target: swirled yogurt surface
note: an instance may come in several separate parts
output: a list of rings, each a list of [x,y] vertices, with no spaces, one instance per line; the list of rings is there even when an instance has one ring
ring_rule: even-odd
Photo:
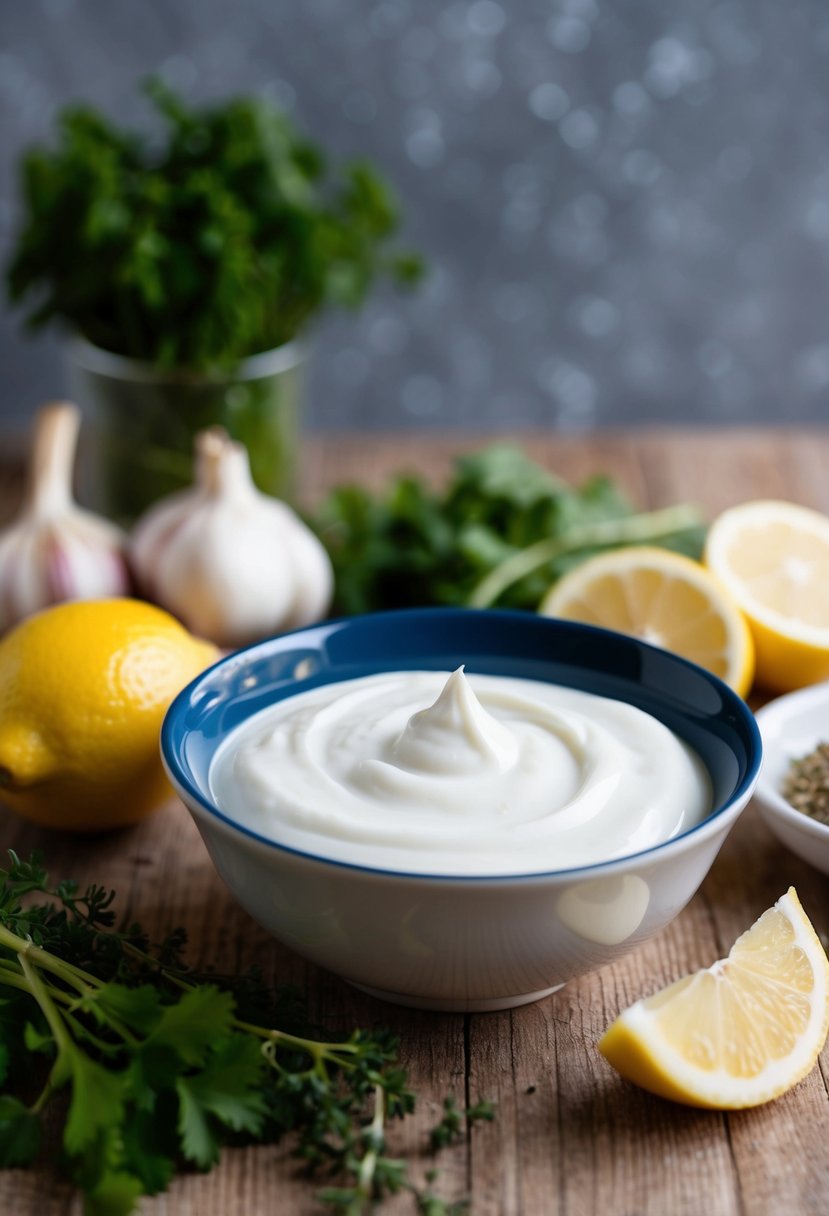
[[[705,817],[711,809],[710,782],[701,760],[661,722],[629,704],[534,680],[465,673],[461,667],[453,673],[416,671],[384,673],[313,689],[276,703],[233,731],[213,762],[209,777],[216,804],[227,816],[278,843],[330,859],[384,869],[431,874],[517,874],[575,867],[630,854],[670,838]]]

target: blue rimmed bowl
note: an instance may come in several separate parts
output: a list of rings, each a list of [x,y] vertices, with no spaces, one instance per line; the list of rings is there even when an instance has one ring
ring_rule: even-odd
[[[276,937],[301,954],[377,996],[416,1007],[464,1011],[503,1009],[540,998],[577,976],[614,960],[667,925],[694,894],[753,790],[761,764],[761,740],[752,714],[742,699],[710,673],[670,653],[621,634],[530,614],[495,610],[419,609],[336,620],[273,638],[226,657],[191,683],[171,705],[162,728],[162,754],[170,779],[193,816],[217,870],[244,908]],[[388,670],[453,670],[463,662],[468,671],[541,680],[625,701],[655,716],[695,750],[710,773],[714,808],[705,820],[671,840],[628,857],[576,869],[511,876],[429,876],[345,864],[285,847],[237,822],[214,802],[210,783],[212,761],[230,733],[271,704],[312,688]]]

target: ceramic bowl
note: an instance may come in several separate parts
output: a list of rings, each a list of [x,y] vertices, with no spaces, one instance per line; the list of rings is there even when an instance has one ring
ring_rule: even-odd
[[[756,715],[762,738],[765,758],[756,791],[756,801],[764,819],[777,838],[794,853],[824,873],[829,873],[829,826],[819,823],[790,805],[783,797],[780,790],[791,762],[808,754],[820,743],[829,740],[829,681],[779,697],[760,710]]]
[[[194,681],[172,704],[162,729],[162,753],[171,780],[193,816],[220,875],[246,910],[287,946],[374,995],[413,1007],[470,1011],[509,1008],[540,998],[577,976],[612,961],[666,926],[694,894],[751,793],[760,767],[761,745],[754,718],[743,701],[713,675],[671,654],[620,634],[522,612],[425,609],[370,615],[329,622],[268,640],[225,658]],[[695,749],[710,772],[715,807],[704,821],[667,842],[628,857],[575,869],[518,876],[448,877],[386,871],[329,860],[285,847],[240,825],[214,803],[210,782],[211,762],[230,731],[273,702],[319,685],[395,669],[452,670],[463,662],[469,671],[544,680],[627,701],[654,715]]]

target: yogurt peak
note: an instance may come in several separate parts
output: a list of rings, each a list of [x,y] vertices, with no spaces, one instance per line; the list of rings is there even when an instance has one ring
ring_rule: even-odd
[[[518,740],[513,733],[486,710],[473,692],[461,666],[451,674],[433,704],[413,714],[391,748],[393,759],[403,767],[418,771],[445,772],[451,774],[479,771],[482,765],[497,771],[505,771],[517,762],[520,752]]]

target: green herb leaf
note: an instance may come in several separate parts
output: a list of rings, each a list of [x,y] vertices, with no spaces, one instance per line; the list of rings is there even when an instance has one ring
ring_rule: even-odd
[[[220,1152],[219,1141],[210,1124],[207,1112],[192,1089],[190,1081],[184,1078],[179,1078],[176,1084],[179,1101],[178,1127],[181,1143],[181,1150],[185,1158],[204,1170],[208,1170],[219,1160]]]
[[[120,1124],[122,1118],[125,1095],[125,1079],[122,1074],[109,1070],[88,1057],[83,1051],[75,1049],[70,1058],[72,1092],[68,1114],[64,1130],[64,1145],[69,1155],[78,1155],[97,1138],[99,1134]]]
[[[39,1150],[41,1137],[41,1127],[39,1118],[14,1096],[3,1094],[0,1098],[0,1167],[4,1168],[31,1164],[35,1159]]]
[[[27,1021],[24,1028],[24,1042],[27,1050],[33,1053],[48,1055],[53,1055],[55,1048],[54,1037],[49,1033],[42,1032]]]
[[[187,1079],[186,1083],[190,1094],[203,1110],[213,1115],[233,1131],[247,1131],[256,1135],[260,1130],[267,1107],[259,1087],[264,1074],[264,1060],[259,1046],[255,1040],[235,1034],[216,1046],[199,1073]]]
[[[148,1047],[170,1047],[187,1065],[201,1065],[212,1045],[229,1034],[233,1020],[234,1002],[231,993],[221,991],[213,985],[206,984],[186,992],[175,1004],[166,1006],[156,1027],[147,1038]]]
[[[150,1114],[142,1111],[134,1112],[124,1125],[121,1146],[124,1165],[131,1175],[140,1179],[143,1193],[151,1195],[167,1190],[174,1173],[175,1165],[173,1157],[178,1147],[176,1136],[171,1136],[168,1121],[167,1103],[161,1103],[159,1109]]]
[[[212,1119],[237,1132],[243,1131],[256,1135],[260,1131],[267,1108],[263,1095],[257,1087],[261,1082],[264,1069],[264,1060],[256,1042],[237,1034],[217,1045],[198,1074],[178,1077],[176,1085],[180,1105],[178,1123],[183,1155],[201,1168],[207,1169],[219,1159],[219,1142]]]
[[[84,1216],[128,1216],[135,1211],[138,1200],[144,1192],[141,1179],[121,1170],[112,1170],[104,1173],[95,1186],[87,1192],[84,1208]]]
[[[123,984],[109,983],[97,990],[94,997],[89,1003],[90,1008],[99,1018],[110,1021],[114,1018],[132,1029],[148,1034],[158,1027],[164,1016],[159,992],[147,984],[137,988],[130,988]]]

